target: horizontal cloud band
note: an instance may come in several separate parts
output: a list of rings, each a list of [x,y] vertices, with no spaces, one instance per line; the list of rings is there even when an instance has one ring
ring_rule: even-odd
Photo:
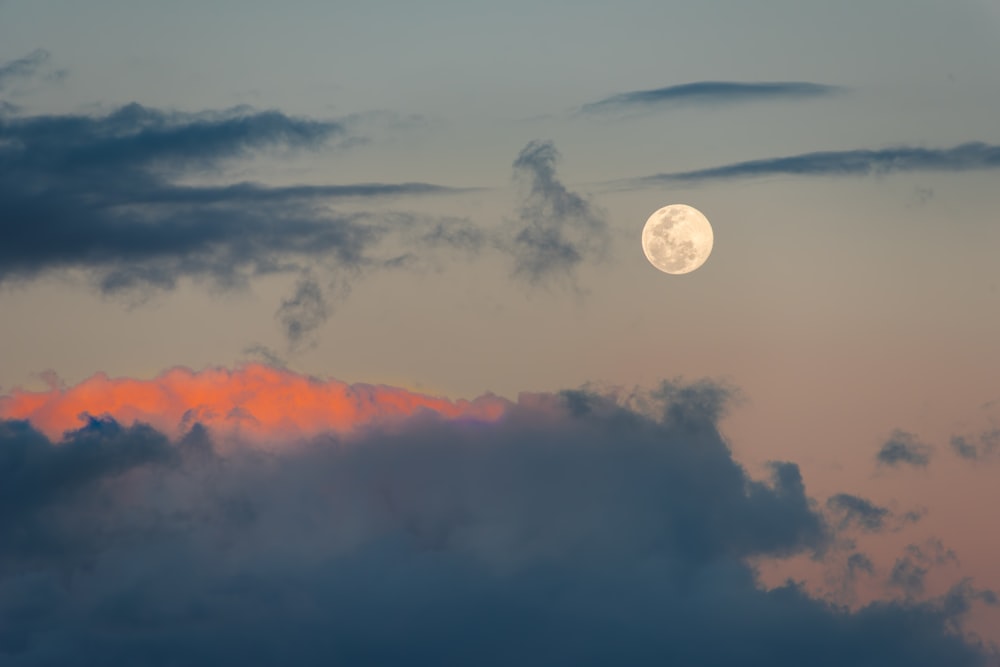
[[[826,151],[740,162],[705,169],[658,174],[629,181],[632,185],[643,186],[674,182],[708,181],[776,175],[811,175],[815,176],[862,175],[917,171],[962,171],[1000,169],[1000,146],[979,142],[972,142],[945,149],[902,147],[874,150]]]

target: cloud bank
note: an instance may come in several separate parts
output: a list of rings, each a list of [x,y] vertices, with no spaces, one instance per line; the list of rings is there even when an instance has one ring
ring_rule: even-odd
[[[840,91],[839,87],[807,82],[747,82],[701,81],[655,89],[624,92],[581,106],[581,112],[594,113],[616,111],[632,108],[647,108],[682,104],[703,105],[729,105],[754,101],[804,99],[831,95]]]
[[[186,384],[210,396],[214,387],[244,384],[240,407],[257,419],[278,411],[309,425],[312,438],[269,427],[262,442],[246,444],[237,436],[221,448],[225,420],[202,424],[196,414],[178,436],[123,418],[94,417],[61,437],[49,437],[26,420],[0,420],[0,663],[14,665],[254,664],[629,665],[984,665],[986,653],[952,632],[973,597],[960,588],[940,601],[876,603],[853,612],[812,598],[795,584],[762,590],[745,559],[815,552],[829,542],[830,530],[808,497],[796,464],[774,463],[769,480],[752,480],[734,460],[716,425],[727,392],[711,385],[666,385],[639,410],[592,393],[525,394],[487,419],[469,418],[469,403],[435,402],[431,410],[413,410],[414,396],[398,390],[381,393],[271,370],[272,392],[251,383],[251,373],[168,374],[123,393],[154,415]],[[374,415],[359,428],[323,430],[356,410]],[[309,392],[338,399],[310,403]],[[54,405],[48,393],[36,406]]]

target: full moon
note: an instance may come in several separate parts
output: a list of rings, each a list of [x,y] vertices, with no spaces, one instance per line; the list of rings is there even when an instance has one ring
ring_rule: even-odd
[[[689,273],[697,269],[708,259],[714,245],[714,234],[708,219],[698,210],[691,206],[683,204],[673,204],[661,208],[652,213],[645,224],[642,234],[642,246],[646,257],[653,266],[663,272],[676,275]]]

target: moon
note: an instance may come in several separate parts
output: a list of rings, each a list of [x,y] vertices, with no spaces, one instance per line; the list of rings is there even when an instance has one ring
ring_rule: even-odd
[[[705,215],[695,208],[685,204],[671,204],[663,207],[652,213],[646,222],[642,234],[642,245],[645,256],[654,267],[666,273],[676,275],[689,273],[697,269],[708,259],[714,244],[714,235],[712,227]]]

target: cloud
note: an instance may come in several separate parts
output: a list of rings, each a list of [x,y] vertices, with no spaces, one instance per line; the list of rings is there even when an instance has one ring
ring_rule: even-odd
[[[4,422],[0,434],[0,502],[18,526],[0,542],[0,664],[126,664],[157,662],[191,665],[244,663],[493,665],[722,664],[762,665],[855,664],[862,655],[885,665],[984,665],[985,651],[951,632],[974,596],[957,588],[947,600],[880,602],[852,611],[815,599],[794,583],[763,590],[746,559],[814,552],[830,539],[822,517],[813,508],[796,465],[775,462],[770,480],[754,480],[736,463],[718,429],[716,404],[674,382],[641,412],[594,392],[524,394],[488,421],[459,412],[412,410],[404,421],[375,419],[351,431],[317,429],[313,437],[290,436],[275,428],[253,443],[196,424],[177,437],[101,419],[96,433],[70,432],[57,444],[24,421]],[[343,386],[274,370],[265,393],[246,378],[215,371],[200,387],[243,382],[246,412],[262,418],[270,411],[307,422],[311,408],[298,392]],[[355,405],[382,406],[388,416],[406,392],[357,395]],[[78,438],[89,438],[88,466],[66,465]],[[163,375],[164,396],[197,377]],[[152,393],[149,383],[132,384],[135,402]],[[316,409],[338,414],[344,404],[329,401]]]
[[[857,150],[814,152],[790,156],[769,158],[739,162],[705,169],[658,174],[626,181],[633,186],[648,186],[666,183],[723,180],[778,175],[836,176],[883,174],[922,171],[955,171],[988,170],[1000,168],[1000,146],[979,142],[972,142],[945,149],[902,147],[875,150],[861,149]]]
[[[582,106],[581,111],[588,113],[615,111],[625,109],[685,104],[700,105],[728,105],[752,101],[801,99],[827,96],[842,91],[839,87],[807,82],[745,82],[701,81],[649,90],[632,91],[618,94]]]
[[[586,259],[600,259],[605,253],[609,240],[608,225],[602,214],[584,197],[567,189],[557,177],[555,167],[559,155],[552,142],[533,140],[524,147],[513,164],[514,179],[525,189],[524,199],[518,212],[517,227],[509,247],[515,261],[514,275],[534,285],[560,280],[572,282],[576,268]]]
[[[964,459],[973,461],[991,459],[1000,448],[1000,429],[993,429],[982,432],[978,436],[964,435],[955,435],[950,440],[950,447],[958,456]]]
[[[958,562],[957,557],[953,551],[945,548],[942,542],[936,539],[929,539],[922,545],[911,544],[906,547],[904,555],[896,560],[890,573],[889,580],[889,585],[901,590],[908,596],[912,597],[922,594],[924,590],[926,577],[932,567]]]
[[[48,64],[51,55],[43,49],[38,49],[20,58],[0,64],[0,92],[9,86],[10,82],[33,77]],[[62,71],[54,73],[55,78],[63,75]]]
[[[277,318],[284,328],[288,339],[293,347],[301,345],[308,335],[326,321],[330,313],[330,307],[327,299],[319,285],[312,277],[307,275],[300,278],[296,286],[294,295],[287,299],[283,300],[277,312]]]
[[[212,368],[197,372],[184,368],[173,368],[151,379],[111,378],[99,373],[71,387],[53,386],[38,392],[15,390],[0,397],[0,419],[27,420],[51,439],[78,427],[81,414],[109,415],[121,423],[147,423],[176,439],[196,422],[211,428],[218,437],[237,437],[254,442],[275,438],[282,439],[308,438],[331,432],[342,434],[426,412],[450,418],[497,419],[509,403],[490,395],[471,401],[454,401],[392,387],[319,379],[252,362],[236,369]]]
[[[880,465],[893,466],[904,464],[920,467],[926,467],[929,463],[932,450],[929,446],[920,442],[914,434],[896,429],[882,446],[875,457]]]
[[[394,238],[407,238],[411,254],[438,247],[461,233],[459,222],[410,216],[403,220],[358,210],[339,212],[328,207],[333,200],[356,202],[378,197],[449,194],[460,191],[420,182],[269,186],[249,182],[198,186],[189,183],[208,174],[218,178],[230,162],[263,152],[313,150],[325,145],[351,144],[355,139],[343,122],[290,117],[280,112],[243,108],[195,113],[170,112],[131,104],[102,115],[51,115],[0,117],[0,170],[6,175],[0,184],[0,283],[25,282],[55,272],[84,271],[104,293],[143,296],[151,290],[170,290],[182,279],[204,280],[225,288],[245,285],[255,276],[277,273],[333,273],[338,281],[386,266],[383,247]],[[475,239],[468,232],[453,247],[466,252]],[[301,330],[282,320],[283,327],[292,334]]]
[[[832,496],[827,500],[827,507],[836,513],[840,515],[840,528],[844,529],[854,524],[868,531],[878,531],[883,528],[885,520],[893,515],[887,508],[878,506],[866,499],[846,493],[840,493]]]

